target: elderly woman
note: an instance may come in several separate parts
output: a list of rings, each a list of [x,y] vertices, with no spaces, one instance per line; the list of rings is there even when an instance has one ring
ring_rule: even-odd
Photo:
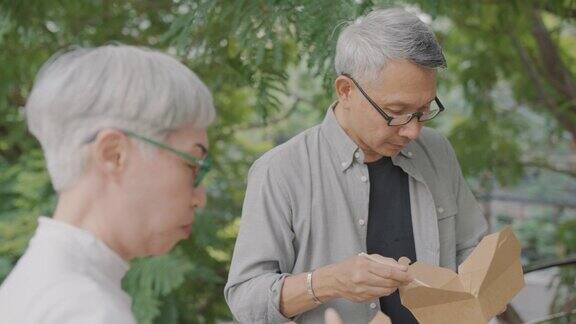
[[[121,280],[129,268],[128,261],[136,257],[167,253],[179,240],[188,238],[196,209],[205,206],[205,193],[200,183],[209,168],[207,128],[216,116],[209,90],[193,72],[173,58],[159,52],[128,46],[105,46],[91,49],[77,49],[54,57],[47,62],[38,75],[25,109],[29,128],[42,146],[53,185],[58,194],[58,202],[52,218],[40,217],[38,227],[25,253],[0,289],[0,323],[134,323],[130,297],[121,289]]]

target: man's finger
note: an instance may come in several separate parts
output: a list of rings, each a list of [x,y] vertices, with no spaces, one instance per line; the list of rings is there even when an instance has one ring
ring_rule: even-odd
[[[397,288],[403,286],[407,284],[406,282],[394,280],[395,279],[383,278],[383,277],[370,272],[368,275],[368,279],[366,283],[366,285],[375,287],[384,288]]]
[[[407,284],[413,281],[413,276],[406,272],[393,267],[388,266],[380,264],[375,264],[368,270],[372,273],[384,279],[391,279],[402,283],[403,284]]]
[[[384,257],[380,255],[376,254],[373,254],[369,255],[365,253],[360,253],[360,255],[380,264],[385,265],[399,269],[403,271],[406,271],[408,267],[406,265],[400,264],[393,259]]]

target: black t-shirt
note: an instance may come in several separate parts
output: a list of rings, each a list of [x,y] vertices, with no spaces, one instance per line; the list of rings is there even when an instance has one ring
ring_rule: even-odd
[[[411,217],[408,176],[400,167],[393,165],[390,157],[384,157],[377,161],[367,164],[369,172],[370,182],[369,217],[367,232],[367,253],[372,254],[377,254],[397,260],[404,255],[412,261],[416,261],[416,256]],[[409,310],[401,304],[398,290],[390,296],[380,298],[381,310],[391,318],[392,322],[405,324],[418,323]]]

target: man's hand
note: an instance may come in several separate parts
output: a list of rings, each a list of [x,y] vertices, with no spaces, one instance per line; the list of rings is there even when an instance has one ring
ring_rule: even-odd
[[[361,255],[352,257],[342,262],[333,265],[329,267],[332,276],[331,287],[336,293],[337,297],[344,298],[356,302],[362,302],[375,299],[383,296],[387,296],[395,292],[399,287],[410,283],[413,279],[407,272],[407,266],[397,263],[394,259],[386,258],[376,254],[371,255]],[[322,276],[322,272],[318,269],[315,275]]]

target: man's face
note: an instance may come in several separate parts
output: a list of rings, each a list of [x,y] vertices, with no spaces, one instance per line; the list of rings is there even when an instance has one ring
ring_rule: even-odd
[[[132,224],[133,230],[128,234],[134,238],[133,242],[139,242],[131,248],[137,251],[137,255],[156,255],[166,253],[179,241],[189,237],[195,214],[195,209],[204,207],[206,202],[205,190],[202,186],[194,187],[195,172],[187,163],[170,151],[152,148],[153,152],[140,152],[127,172],[127,186],[123,189],[126,194],[126,202],[130,205],[128,209],[130,214],[128,218]],[[187,153],[200,159],[204,158],[208,147],[207,131],[197,130],[191,127],[184,127],[171,133],[164,143],[177,150]]]
[[[427,110],[436,95],[435,71],[431,69],[426,69],[405,60],[401,61],[391,61],[380,73],[379,80],[366,84],[359,80],[360,85],[371,99],[383,109],[385,113],[392,117]],[[372,156],[394,156],[411,141],[417,138],[423,125],[414,118],[411,122],[403,126],[388,126],[386,121],[348,78],[351,88],[348,96],[343,97],[339,88],[340,103],[349,110],[347,114],[347,126],[367,157]],[[346,78],[344,75],[338,78]]]

